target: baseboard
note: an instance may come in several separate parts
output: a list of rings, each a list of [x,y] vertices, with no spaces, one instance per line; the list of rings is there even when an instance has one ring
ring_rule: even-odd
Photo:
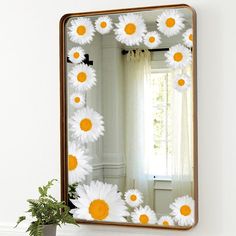
[[[28,236],[28,233],[25,232],[27,228],[27,225],[19,226],[16,228],[14,228],[14,224],[8,223],[3,223],[5,224],[0,224],[0,236]],[[78,235],[78,228],[75,226],[63,226],[62,228],[58,227],[57,232],[57,236],[71,236]]]
[[[14,228],[14,225],[12,224],[0,224],[0,235],[9,236],[26,236],[27,234],[25,233],[26,227],[22,227]]]

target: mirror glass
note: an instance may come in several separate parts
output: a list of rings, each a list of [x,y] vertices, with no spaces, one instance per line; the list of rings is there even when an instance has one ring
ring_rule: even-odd
[[[66,139],[67,154],[64,158],[67,166],[68,180],[67,186],[68,203],[71,208],[71,212],[78,221],[87,221],[95,223],[114,222],[118,224],[132,224],[140,226],[175,227],[190,228],[196,223],[196,181],[195,177],[196,161],[196,140],[195,88],[194,63],[195,59],[194,46],[194,14],[191,8],[185,6],[171,7],[151,9],[84,14],[73,14],[67,17],[64,26],[64,66],[66,117]]]

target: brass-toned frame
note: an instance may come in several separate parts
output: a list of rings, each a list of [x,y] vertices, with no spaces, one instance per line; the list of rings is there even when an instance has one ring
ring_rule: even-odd
[[[77,220],[78,223],[83,224],[89,224],[108,225],[119,226],[136,227],[162,229],[184,230],[188,230],[194,227],[198,222],[198,155],[197,114],[197,57],[196,52],[197,46],[196,37],[197,39],[196,18],[196,13],[194,9],[188,5],[184,4],[174,4],[176,5],[171,5],[155,6],[124,9],[120,9],[101,11],[90,12],[76,13],[67,14],[62,17],[60,21],[60,136],[61,158],[61,199],[68,204],[68,174],[67,165],[68,167],[67,158],[67,123],[68,118],[67,115],[67,104],[66,75],[66,71],[65,67],[66,63],[65,46],[65,25],[68,19],[72,17],[94,16],[98,15],[111,14],[123,13],[154,10],[164,8],[172,9],[173,8],[188,8],[192,13],[193,35],[194,33],[193,42],[192,54],[193,58],[193,135],[193,139],[194,177],[194,189],[195,211],[195,222],[193,226],[187,227],[173,226],[167,227],[155,225],[145,225],[130,223],[109,222],[97,221]]]

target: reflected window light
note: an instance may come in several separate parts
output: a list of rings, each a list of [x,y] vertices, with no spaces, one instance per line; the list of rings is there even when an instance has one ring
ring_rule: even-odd
[[[149,155],[148,160],[146,164],[146,171],[148,175],[153,177],[156,179],[163,179],[170,178],[171,174],[172,145],[172,131],[173,129],[171,119],[172,121],[172,108],[171,104],[173,91],[173,86],[167,69],[162,69],[158,70],[152,70],[151,77],[147,79],[148,86],[145,86],[145,104],[146,113],[150,113],[151,115],[145,119],[145,123],[150,124],[150,118],[151,120],[151,125],[147,125],[147,133],[149,137],[149,143],[152,144],[147,146],[146,155]]]

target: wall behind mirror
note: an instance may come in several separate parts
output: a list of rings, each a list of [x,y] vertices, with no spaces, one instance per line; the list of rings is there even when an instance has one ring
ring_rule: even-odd
[[[66,15],[62,24],[62,170],[63,198],[68,201],[73,216],[80,222],[105,223],[170,228],[191,228],[197,221],[197,145],[196,121],[195,30],[195,16],[193,10],[186,6],[179,5],[171,7],[130,10],[111,12]]]

